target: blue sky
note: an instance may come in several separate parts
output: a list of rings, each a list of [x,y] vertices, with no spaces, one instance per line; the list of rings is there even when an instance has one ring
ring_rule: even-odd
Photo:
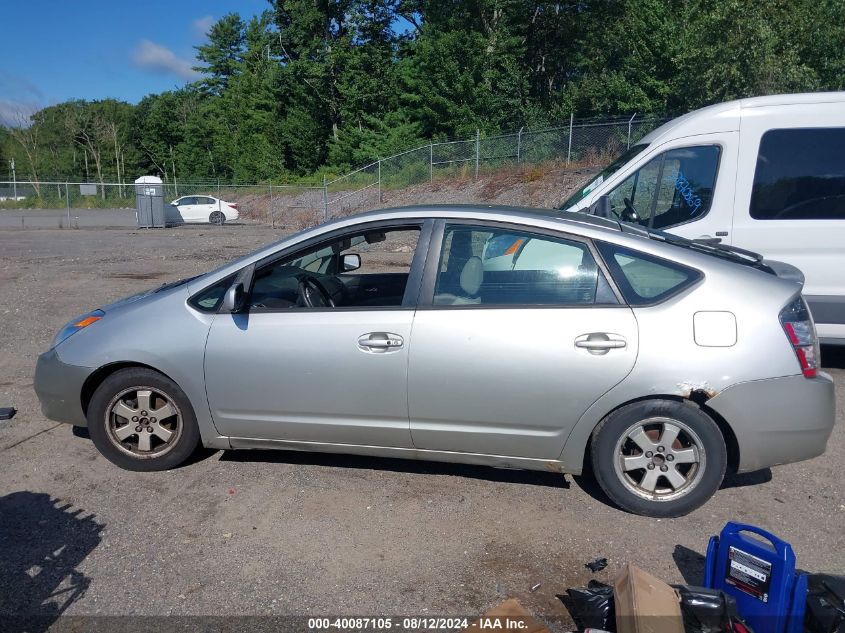
[[[12,123],[20,112],[28,114],[41,107],[74,98],[97,99],[112,97],[135,103],[146,94],[171,89],[196,79],[191,67],[195,63],[193,46],[203,43],[208,26],[227,13],[237,12],[246,18],[270,7],[266,0],[152,0],[137,2],[122,0],[81,0],[74,2],[59,0],[7,0],[0,10],[3,25],[0,45],[0,123]]]

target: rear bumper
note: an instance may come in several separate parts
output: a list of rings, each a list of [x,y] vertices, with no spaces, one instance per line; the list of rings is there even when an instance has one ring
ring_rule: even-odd
[[[823,453],[835,422],[835,402],[834,383],[829,375],[821,373],[816,378],[808,379],[800,375],[741,383],[728,388],[706,402],[707,406],[721,415],[728,423],[736,436],[739,449],[739,472],[746,472],[777,465],[810,459]]]
[[[41,405],[42,412],[48,419],[72,424],[78,426],[87,426],[86,416],[82,408],[81,399],[82,388],[87,378],[93,373],[94,369],[67,364],[61,361],[55,350],[51,350],[39,356],[36,367],[34,379],[34,389]]]

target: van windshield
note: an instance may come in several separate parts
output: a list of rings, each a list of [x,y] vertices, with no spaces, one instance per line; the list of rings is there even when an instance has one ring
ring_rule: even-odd
[[[596,176],[586,182],[580,187],[558,208],[562,210],[566,210],[580,201],[608,178],[615,173],[631,160],[647,148],[648,143],[635,145],[622,154]]]

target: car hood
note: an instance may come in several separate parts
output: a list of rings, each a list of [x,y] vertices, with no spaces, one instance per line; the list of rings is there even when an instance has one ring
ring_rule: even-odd
[[[195,276],[160,285],[123,298],[99,308],[107,313],[116,309],[120,308],[166,291],[172,290],[186,285],[197,277]]]

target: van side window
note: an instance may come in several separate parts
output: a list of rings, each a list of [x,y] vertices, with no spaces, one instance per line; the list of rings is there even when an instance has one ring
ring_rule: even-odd
[[[808,129],[779,129],[767,131],[761,139],[751,196],[750,213],[752,218],[762,220],[806,220],[845,219],[845,128],[812,128]]]
[[[709,210],[712,202],[721,148],[715,145],[671,149],[658,155],[624,181],[609,194],[612,211],[623,221],[635,223],[652,228],[663,229],[693,220],[706,214]]]

